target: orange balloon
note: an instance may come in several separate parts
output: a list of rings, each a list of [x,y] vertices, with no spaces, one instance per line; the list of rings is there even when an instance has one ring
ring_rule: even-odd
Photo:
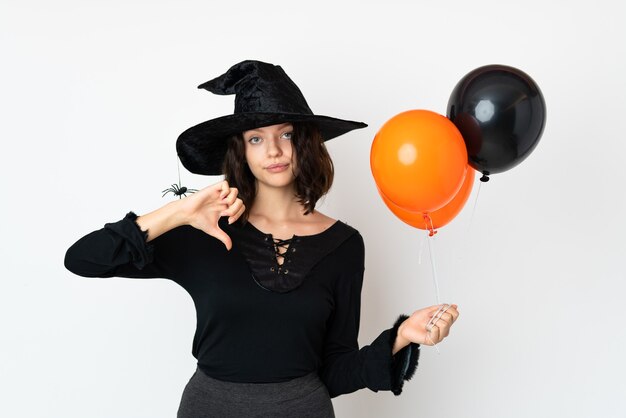
[[[437,229],[446,225],[459,214],[465,205],[471,193],[473,187],[475,176],[475,170],[468,168],[467,174],[459,191],[451,201],[438,210],[428,213],[410,212],[396,205],[387,198],[379,189],[379,193],[387,206],[399,219],[411,226],[424,230],[432,230]],[[430,222],[425,217],[426,214],[430,217]]]
[[[460,133],[454,124],[445,116],[426,110],[410,110],[394,116],[381,127],[373,141],[370,156],[370,166],[377,185],[384,195],[394,204],[408,211],[428,213],[441,208],[451,200],[459,190],[468,169],[466,146]]]

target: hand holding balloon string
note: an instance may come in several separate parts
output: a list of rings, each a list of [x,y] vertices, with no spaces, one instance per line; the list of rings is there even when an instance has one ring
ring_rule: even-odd
[[[450,328],[454,322],[458,319],[459,313],[456,304],[442,304],[432,306],[416,311],[399,326],[398,331],[398,338],[402,341],[398,344],[403,347],[407,345],[411,342],[426,345],[431,345],[436,347],[438,353],[437,345],[449,334]]]
[[[433,344],[438,353],[440,353],[436,343],[435,344],[430,335],[430,334],[437,323],[446,312],[452,305],[446,304],[442,304],[439,308],[436,313],[432,316],[430,320],[426,326],[426,329],[428,332],[427,336],[432,344]]]

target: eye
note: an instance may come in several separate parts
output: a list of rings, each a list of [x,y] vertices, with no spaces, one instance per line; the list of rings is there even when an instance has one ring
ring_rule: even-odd
[[[256,136],[253,136],[248,139],[248,142],[252,144],[256,144],[260,143],[262,139],[260,137]]]
[[[293,136],[293,132],[286,132],[282,134],[281,137],[285,139],[291,140]]]

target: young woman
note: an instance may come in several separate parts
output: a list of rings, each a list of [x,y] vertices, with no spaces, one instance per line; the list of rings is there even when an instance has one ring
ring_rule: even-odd
[[[177,141],[178,155],[187,169],[197,174],[224,174],[226,179],[140,217],[129,211],[125,218],[81,238],[66,252],[65,265],[71,272],[88,277],[168,278],[178,283],[192,296],[197,312],[197,325],[192,351],[199,365],[183,391],[178,417],[334,417],[331,398],[367,387],[373,391],[388,390],[399,396],[404,381],[410,379],[417,365],[420,344],[433,345],[445,338],[458,315],[457,305],[432,306],[398,318],[391,328],[383,331],[370,345],[358,348],[360,300],[364,268],[364,244],[359,231],[314,209],[317,201],[331,188],[334,168],[323,142],[366,124],[313,114],[300,91],[279,66],[255,61],[243,61],[201,87],[217,94],[235,94],[235,114],[207,121],[186,130]]]

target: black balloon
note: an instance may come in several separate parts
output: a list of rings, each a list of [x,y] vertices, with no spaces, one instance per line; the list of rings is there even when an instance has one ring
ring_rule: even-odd
[[[483,175],[482,181],[487,181],[489,175],[509,170],[521,162],[533,151],[541,137],[545,125],[546,115],[545,101],[539,88],[530,76],[516,68],[500,65],[489,65],[475,69],[460,80],[454,89],[448,102],[447,115],[457,127],[465,140],[468,152],[469,164]]]

